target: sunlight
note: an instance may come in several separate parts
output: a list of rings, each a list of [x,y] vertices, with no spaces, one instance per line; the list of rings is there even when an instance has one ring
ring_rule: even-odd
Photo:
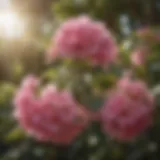
[[[0,12],[0,37],[7,38],[16,38],[21,37],[24,32],[24,23],[22,21],[14,12],[10,11],[6,11],[4,12]]]

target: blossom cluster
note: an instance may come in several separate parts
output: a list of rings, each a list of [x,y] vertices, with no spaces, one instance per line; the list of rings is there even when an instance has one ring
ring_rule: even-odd
[[[90,122],[98,120],[104,132],[105,133],[118,140],[125,141],[131,140],[140,134],[152,124],[154,107],[154,99],[147,86],[143,81],[133,79],[128,75],[122,77],[117,83],[114,89],[111,90],[104,101],[104,103],[97,113],[93,113],[87,106],[83,106],[77,102],[73,95],[69,91],[64,89],[62,90],[57,89],[53,84],[49,84],[43,88],[40,88],[40,80],[34,76],[28,76],[24,79],[15,96],[14,103],[14,115],[24,129],[32,136],[42,141],[49,141],[60,144],[70,144],[92,123]],[[106,65],[107,66],[117,60],[117,46],[115,41],[108,29],[100,22],[94,21],[88,17],[82,16],[83,17],[73,18],[64,23],[58,30],[55,35],[49,51],[48,58],[54,60],[58,57],[63,58],[80,59],[92,64],[102,66]],[[131,58],[133,63],[139,65],[144,64],[145,52],[135,51]]]
[[[89,18],[85,16],[79,16],[81,17],[71,19],[66,22],[59,28],[54,37],[53,42],[50,47],[49,54],[48,53],[49,58],[47,59],[54,59],[57,57],[62,57],[66,58],[79,59],[86,60],[95,65],[107,65],[114,62],[116,58],[117,52],[117,46],[115,41],[113,37],[109,31],[105,26],[103,23],[94,21]]]

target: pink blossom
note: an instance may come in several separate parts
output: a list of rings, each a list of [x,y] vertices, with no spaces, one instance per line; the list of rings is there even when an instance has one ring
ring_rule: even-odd
[[[132,54],[131,52],[131,60],[133,64],[137,66],[142,65],[146,62],[148,55],[146,51],[141,49],[139,49],[135,50]]]
[[[152,121],[154,107],[153,102],[153,98],[146,86],[143,82],[129,79],[125,78],[121,79],[117,86],[115,90],[111,92],[101,111],[101,118],[104,130],[107,133],[112,137],[118,140],[123,141],[128,141],[133,139],[141,133],[151,125]]]
[[[54,38],[54,41],[55,49],[51,49],[54,47],[51,47],[49,55],[54,58],[55,58],[56,53],[54,52],[56,51],[60,57],[72,58],[76,58],[86,60],[88,60],[95,64],[100,65],[104,65],[110,63],[115,60],[117,49],[115,42],[110,32],[105,27],[103,23],[94,21],[89,18],[85,16],[81,16],[77,18],[73,18],[64,23],[59,29],[56,34]]]
[[[42,141],[50,141],[54,143],[63,144],[68,144],[72,142],[87,126],[89,121],[87,111],[74,100],[71,94],[67,91],[58,91],[55,86],[51,85],[46,86],[42,91],[39,96],[35,94],[36,88],[34,90],[30,90],[27,88],[31,85],[22,85],[18,91],[15,97],[14,104],[15,102],[15,115],[21,126],[30,134],[36,138]],[[35,81],[33,79],[27,78],[21,83],[30,84]]]

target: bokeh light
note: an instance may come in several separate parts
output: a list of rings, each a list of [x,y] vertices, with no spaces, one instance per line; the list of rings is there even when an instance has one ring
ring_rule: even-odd
[[[25,28],[24,22],[22,20],[17,14],[10,10],[2,12],[0,14],[0,37],[5,38],[17,38],[22,36],[24,32]]]

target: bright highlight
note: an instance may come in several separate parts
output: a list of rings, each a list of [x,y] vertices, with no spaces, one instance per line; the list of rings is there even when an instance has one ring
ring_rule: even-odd
[[[24,23],[22,21],[14,12],[10,11],[4,11],[6,12],[1,12],[0,15],[0,37],[7,38],[16,38],[21,37],[24,32]]]

